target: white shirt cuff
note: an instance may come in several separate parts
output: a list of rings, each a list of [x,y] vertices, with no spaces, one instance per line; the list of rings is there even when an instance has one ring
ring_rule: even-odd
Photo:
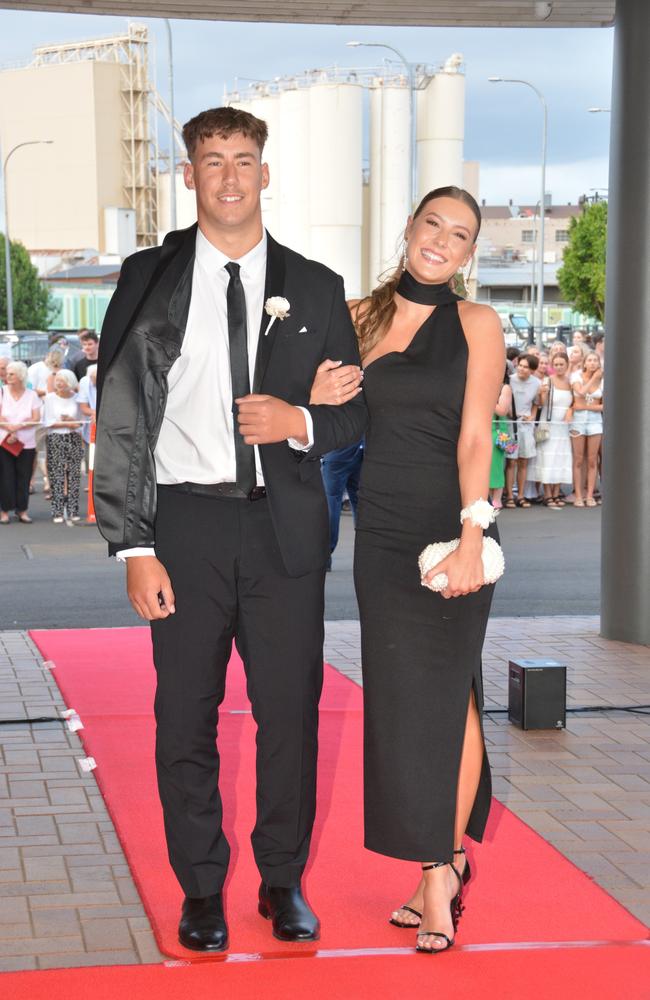
[[[297,408],[304,414],[306,425],[307,441],[304,445],[294,438],[287,439],[289,446],[296,451],[307,452],[313,447],[314,442],[313,419],[311,414],[307,408],[298,406]]]
[[[137,548],[133,548],[121,550],[116,553],[116,560],[122,562],[126,562],[127,559],[131,557],[146,556],[155,556],[155,548],[139,547]]]

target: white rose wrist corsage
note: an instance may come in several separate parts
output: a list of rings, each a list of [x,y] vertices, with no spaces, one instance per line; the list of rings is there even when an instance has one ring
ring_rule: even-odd
[[[461,510],[460,519],[462,525],[468,518],[473,526],[487,529],[496,519],[498,512],[487,500],[480,498]]]

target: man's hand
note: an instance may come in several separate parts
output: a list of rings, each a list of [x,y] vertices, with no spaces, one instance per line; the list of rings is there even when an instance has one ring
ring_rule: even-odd
[[[299,408],[273,396],[256,394],[252,394],[235,400],[238,405],[237,417],[240,431],[246,444],[253,445],[276,443],[292,438],[306,446],[308,440],[305,417]]]
[[[127,594],[131,604],[138,615],[148,621],[166,618],[175,612],[174,597],[170,579],[164,567],[155,556],[133,556],[127,558]]]

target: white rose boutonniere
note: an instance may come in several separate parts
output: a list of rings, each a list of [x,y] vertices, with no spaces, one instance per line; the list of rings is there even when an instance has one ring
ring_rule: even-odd
[[[271,318],[263,335],[267,335],[276,319],[283,320],[289,316],[290,310],[290,303],[286,298],[279,296],[268,297],[265,303],[265,311]]]

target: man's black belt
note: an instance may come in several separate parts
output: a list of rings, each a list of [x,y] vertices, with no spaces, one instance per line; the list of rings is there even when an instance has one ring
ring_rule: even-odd
[[[227,482],[212,484],[207,484],[188,482],[176,484],[159,484],[159,488],[167,489],[190,494],[217,498],[256,501],[266,497],[267,491],[264,486],[256,486],[248,493],[244,493],[235,482]]]

